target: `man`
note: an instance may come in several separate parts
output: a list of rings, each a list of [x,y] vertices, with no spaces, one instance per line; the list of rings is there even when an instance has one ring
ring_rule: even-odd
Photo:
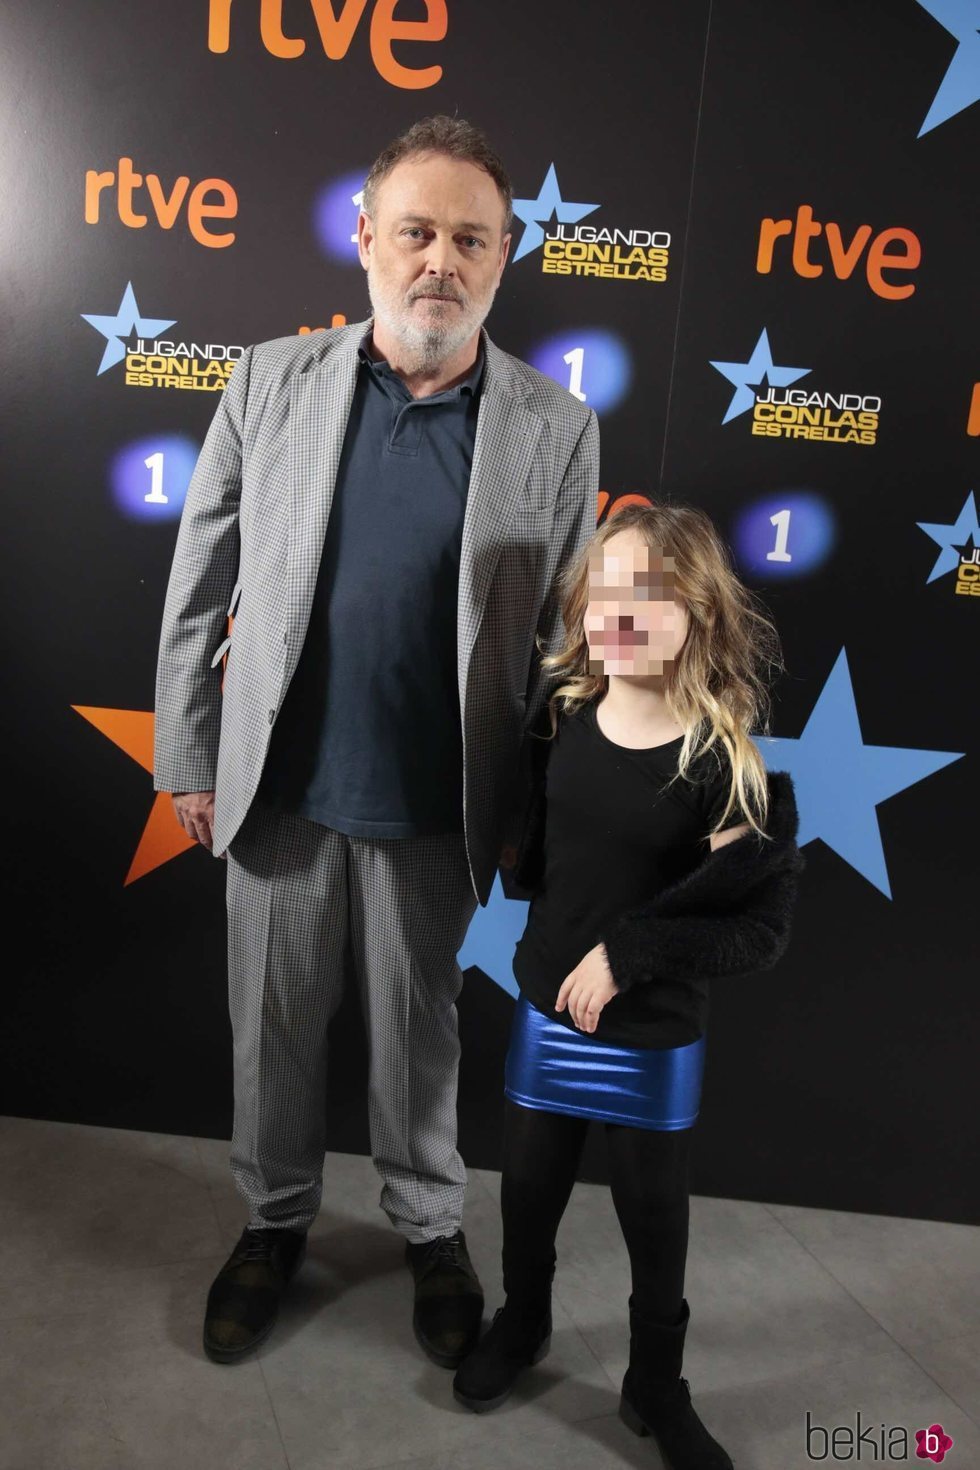
[[[369,1112],[373,1158],[383,1182],[381,1206],[403,1236],[415,1281],[414,1332],[433,1361],[454,1368],[477,1339],[484,1300],[460,1227],[466,1173],[456,1148],[457,1000],[463,979],[455,958],[478,902],[486,905],[498,863],[516,840],[527,788],[523,738],[545,700],[534,635],[553,643],[560,630],[556,576],[595,528],[599,433],[595,413],[548,378],[495,347],[483,328],[509,252],[512,191],[506,173],[481,132],[462,121],[438,116],[418,123],[379,156],[366,181],[357,234],[374,316],[315,336],[276,339],[246,348],[218,407],[189,487],[167,593],[157,676],[155,789],[170,791],[185,830],[228,863],[229,1000],[234,1042],[235,1112],[230,1165],[251,1217],[208,1296],[203,1345],[213,1361],[235,1362],[270,1333],[283,1287],[299,1267],[323,1189],[326,1028],[341,999],[347,949],[360,992],[370,1049]]]

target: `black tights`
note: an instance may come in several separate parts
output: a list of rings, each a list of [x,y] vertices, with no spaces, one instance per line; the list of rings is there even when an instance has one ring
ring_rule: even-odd
[[[629,1253],[632,1277],[631,1306],[644,1317],[673,1325],[682,1314],[689,1217],[689,1157],[692,1128],[664,1131],[606,1123],[606,1132],[613,1201]],[[556,1258],[554,1246],[557,1230],[573,1188],[589,1120],[525,1107],[505,1099],[504,1155],[501,1191],[504,1287],[513,1304],[539,1305],[546,1293]]]

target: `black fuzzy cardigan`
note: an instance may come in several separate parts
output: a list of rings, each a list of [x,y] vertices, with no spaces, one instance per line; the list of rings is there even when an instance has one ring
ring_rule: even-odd
[[[769,841],[752,831],[708,853],[697,867],[646,902],[628,909],[607,925],[602,938],[613,977],[620,993],[640,984],[688,982],[706,998],[704,982],[714,977],[748,975],[774,966],[788,946],[799,875],[806,863],[796,843],[799,822],[793,783],[789,772],[768,772],[767,780],[770,803],[766,826]],[[543,876],[545,808],[544,762],[539,760],[512,876],[521,888],[533,892]]]

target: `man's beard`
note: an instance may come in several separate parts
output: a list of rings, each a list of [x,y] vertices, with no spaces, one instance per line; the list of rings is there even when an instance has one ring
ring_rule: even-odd
[[[414,292],[407,295],[378,283],[375,270],[367,271],[368,291],[374,315],[398,341],[403,351],[400,366],[411,372],[433,372],[456,353],[482,324],[488,314],[497,288],[492,285],[484,301],[475,301],[465,295],[455,283],[433,280],[415,287]],[[414,321],[412,300],[419,295],[442,296],[461,305],[446,308],[444,322],[430,318],[425,324]]]

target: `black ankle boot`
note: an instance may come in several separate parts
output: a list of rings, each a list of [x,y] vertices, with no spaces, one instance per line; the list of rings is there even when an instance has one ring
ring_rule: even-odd
[[[549,1290],[547,1297],[533,1301],[517,1301],[509,1296],[504,1307],[497,1310],[487,1333],[458,1369],[452,1386],[455,1399],[475,1412],[485,1412],[499,1406],[507,1399],[524,1368],[543,1360],[550,1348],[552,1324]]]
[[[733,1462],[725,1450],[710,1434],[692,1406],[688,1381],[680,1376],[684,1341],[689,1320],[689,1307],[685,1299],[681,1320],[673,1325],[665,1325],[643,1317],[630,1305],[630,1363],[623,1382],[619,1413],[623,1422],[637,1435],[653,1435],[670,1470],[733,1470]]]

